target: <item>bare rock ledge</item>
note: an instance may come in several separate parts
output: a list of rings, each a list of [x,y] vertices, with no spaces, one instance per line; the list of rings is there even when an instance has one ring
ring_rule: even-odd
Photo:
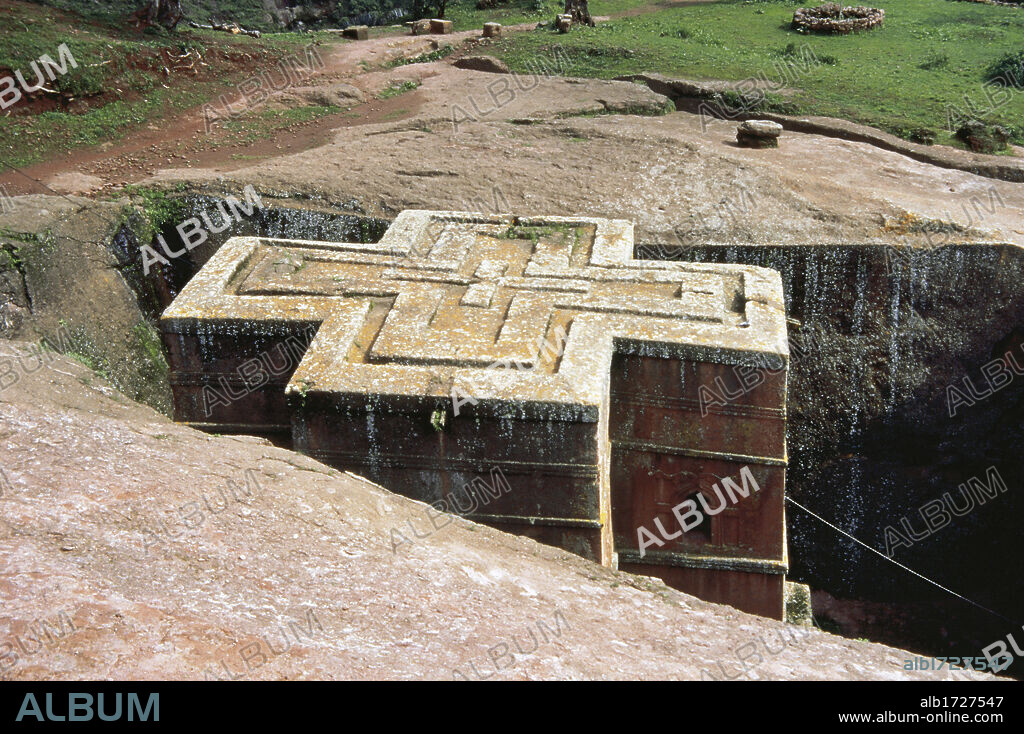
[[[543,679],[647,678],[901,679],[951,676],[948,672],[905,671],[903,651],[774,622],[694,599],[643,577],[617,573],[563,551],[445,515],[429,514],[426,506],[257,439],[211,436],[177,424],[119,394],[79,363],[49,353],[35,358],[24,343],[2,342],[0,357],[19,379],[0,390],[0,596],[0,677],[11,679],[261,679],[480,678]],[[392,528],[409,538],[392,552]],[[748,669],[745,676],[737,652],[742,646]],[[54,634],[32,633],[47,624]]]

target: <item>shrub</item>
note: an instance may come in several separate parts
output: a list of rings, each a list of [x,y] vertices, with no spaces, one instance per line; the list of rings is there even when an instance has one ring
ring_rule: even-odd
[[[931,129],[920,127],[906,127],[898,125],[889,125],[885,128],[893,134],[904,139],[920,144],[933,145],[937,139],[937,132]]]
[[[1024,50],[1006,54],[991,64],[987,71],[986,78],[991,82],[1008,86],[1013,86],[1024,89]]]
[[[912,142],[928,145],[932,145],[936,142],[937,136],[936,132],[927,128],[913,128],[907,132],[907,138]]]
[[[83,97],[101,94],[104,90],[104,84],[105,74],[102,67],[87,67],[81,66],[57,78],[54,83],[61,92],[74,97]]]
[[[1011,131],[999,125],[989,125],[979,120],[970,120],[963,124],[955,133],[955,137],[966,145],[970,150],[980,153],[992,154],[1005,150],[1011,137]]]

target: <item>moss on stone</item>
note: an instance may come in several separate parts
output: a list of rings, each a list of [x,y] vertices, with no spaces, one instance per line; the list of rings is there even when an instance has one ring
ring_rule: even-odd
[[[810,590],[808,585],[792,582],[785,582],[785,618],[788,623],[804,626],[813,626],[813,621]]]
[[[171,196],[164,190],[144,187],[126,186],[125,191],[128,195],[133,197],[145,216],[146,224],[145,231],[140,233],[141,241],[147,242],[153,238],[165,225],[179,222],[183,219],[185,210],[185,202],[183,198]]]

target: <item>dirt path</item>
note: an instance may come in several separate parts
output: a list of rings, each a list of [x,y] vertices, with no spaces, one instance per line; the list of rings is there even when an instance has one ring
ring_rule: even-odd
[[[21,169],[0,174],[0,182],[11,195],[31,193],[85,193],[102,192],[138,182],[157,173],[162,168],[179,166],[228,171],[262,160],[319,146],[328,141],[337,129],[404,119],[414,115],[422,101],[415,92],[389,99],[376,99],[375,95],[388,83],[381,83],[379,69],[395,59],[416,57],[448,42],[457,46],[479,38],[479,31],[474,30],[443,36],[418,36],[386,35],[355,43],[340,42],[325,44],[318,49],[325,66],[302,81],[305,86],[325,86],[344,82],[354,85],[366,94],[366,101],[345,111],[290,125],[261,140],[250,143],[231,143],[232,133],[215,126],[208,131],[203,107],[196,107],[158,124],[152,123],[118,141],[73,151],[65,156]],[[231,109],[240,112],[247,109],[244,98],[229,91],[227,102]],[[513,31],[533,27],[527,24],[508,28]],[[369,84],[360,80],[369,74]]]
[[[995,239],[1024,243],[1022,186],[929,166],[866,144],[788,132],[779,151],[745,151],[734,147],[735,123],[715,120],[706,128],[696,116],[680,112],[668,117],[604,116],[590,120],[570,120],[648,103],[646,86],[577,79],[514,77],[459,70],[447,60],[392,67],[393,59],[414,57],[449,42],[465,53],[487,52],[477,44],[477,30],[446,36],[380,36],[358,43],[330,43],[321,47],[324,67],[302,83],[314,90],[347,89],[364,98],[338,113],[291,125],[254,142],[238,143],[236,132],[217,126],[207,134],[200,107],[114,142],[0,177],[10,194],[58,190],[102,193],[143,181],[243,187],[250,182],[268,191],[295,191],[362,202],[367,210],[387,216],[407,207],[533,210],[632,218],[651,241],[672,241],[681,228],[704,240],[771,241],[867,241],[899,239],[905,234],[897,223],[907,214],[961,224],[963,240]],[[721,211],[745,200],[754,196],[758,206],[737,216],[723,217]],[[377,96],[385,87],[404,83],[417,89],[384,99]],[[455,108],[470,112],[470,121],[460,127],[451,123]],[[509,125],[515,120],[544,124]]]
[[[410,118],[414,116],[423,100],[417,94],[403,95],[400,101],[371,99],[382,85],[361,83],[361,78],[399,58],[409,58],[432,51],[436,46],[451,43],[457,47],[480,38],[478,29],[440,36],[381,35],[359,43],[341,42],[327,43],[319,48],[325,66],[303,82],[315,87],[347,81],[367,93],[367,102],[345,111],[290,125],[252,143],[232,143],[230,132],[208,128],[202,105],[132,132],[122,139],[72,151],[64,156],[13,171],[0,173],[0,183],[10,195],[33,193],[103,193],[140,182],[169,166],[231,171],[262,160],[323,145],[338,129]],[[700,4],[716,0],[669,0],[620,12],[612,17],[630,17],[670,7]],[[229,105],[236,110],[246,109],[244,98],[228,91]],[[534,24],[506,25],[505,32],[530,30]]]

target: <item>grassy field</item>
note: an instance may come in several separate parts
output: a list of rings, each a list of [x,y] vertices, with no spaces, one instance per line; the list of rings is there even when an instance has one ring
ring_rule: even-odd
[[[551,21],[557,13],[562,11],[564,3],[558,0],[511,0],[500,7],[483,10],[476,9],[476,0],[457,0],[449,3],[445,18],[451,20],[455,31],[469,30],[482,27],[484,22],[497,22],[507,25],[530,23],[534,24],[544,21]]]
[[[592,28],[579,28],[564,36],[541,29],[507,37],[488,51],[504,59],[515,71],[528,71],[531,60],[561,46],[573,62],[568,75],[608,78],[647,70],[692,79],[741,80],[760,77],[795,91],[784,97],[791,112],[833,116],[862,122],[905,136],[918,127],[935,131],[939,143],[952,143],[948,122],[949,111],[959,109],[1010,128],[1015,142],[1024,145],[1024,89],[986,87],[986,72],[997,59],[1011,52],[1024,52],[1024,9],[944,0],[907,0],[875,2],[887,11],[883,28],[845,36],[804,35],[789,28],[793,10],[807,2],[722,0],[712,3],[661,9],[631,17],[620,17]],[[621,0],[590,2],[593,15],[612,14],[638,4]]]
[[[267,21],[267,15],[260,0],[182,0],[181,7],[189,19],[201,23],[208,23],[211,18],[232,20],[244,27],[262,30],[274,30],[273,25]],[[69,10],[94,20],[107,20],[111,18],[124,18],[143,5],[142,0],[104,0],[97,2],[90,0],[31,0],[63,10]]]
[[[74,100],[67,106],[0,117],[0,171],[30,165],[82,147],[120,140],[125,134],[167,116],[213,100],[225,90],[225,83],[239,82],[259,68],[269,69],[284,56],[302,53],[302,48],[315,40],[344,43],[336,34],[266,32],[261,40],[188,28],[184,23],[171,33],[156,28],[140,34],[126,23],[127,16],[140,5],[140,0],[108,0],[100,4],[87,0],[47,0],[43,2],[0,0],[0,71],[4,76],[20,68],[30,84],[36,79],[29,65],[44,54],[59,60],[58,46],[65,42],[80,67],[60,76],[49,86]],[[235,118],[224,127],[244,143],[266,137],[282,126],[335,113],[333,109],[311,107],[287,114],[264,111]],[[528,6],[480,12],[468,1],[448,14],[460,28],[481,27],[484,20],[497,19],[512,22],[553,17],[561,2],[548,0],[536,6],[529,0]],[[211,13],[254,27],[266,28],[261,4],[255,0],[208,1],[190,0],[182,4],[191,18],[205,22]],[[191,49],[202,55],[205,64],[199,74],[177,72],[171,82],[163,69],[171,64],[169,59]],[[371,28],[372,36],[404,33],[404,29]]]
[[[564,36],[545,29],[512,34],[488,48],[517,71],[529,71],[536,56],[548,59],[560,47],[572,62],[566,74],[606,78],[647,70],[694,79],[761,79],[786,89],[768,98],[769,108],[787,112],[829,115],[867,123],[907,137],[922,128],[934,131],[938,142],[955,144],[947,127],[950,112],[962,112],[1010,127],[1014,141],[1024,145],[1024,90],[991,87],[985,84],[987,70],[1003,55],[1024,52],[1024,9],[942,0],[881,0],[888,16],[882,29],[848,36],[806,36],[789,29],[792,11],[802,3],[779,0],[725,0],[673,8],[637,0],[590,0],[592,14],[614,16],[596,28],[578,28]],[[67,43],[80,67],[52,82],[60,92],[75,99],[68,107],[0,117],[0,170],[28,165],[83,146],[112,141],[155,120],[216,98],[228,83],[237,82],[317,39],[341,42],[334,34],[272,33],[259,40],[181,27],[174,32],[140,33],[125,27],[124,19],[137,0],[118,0],[97,4],[83,0],[50,0],[85,12],[84,17],[43,4],[0,0],[0,71],[22,69],[33,79],[29,64],[45,53],[58,59],[57,46]],[[454,0],[447,14],[457,29],[479,28],[490,19],[508,24],[550,21],[562,6],[561,0],[510,0],[502,7],[478,11],[475,0]],[[178,73],[170,84],[163,69],[171,55],[191,50],[201,54],[207,66],[198,74]],[[253,126],[271,130],[292,120],[273,116],[235,121],[238,133],[251,138]],[[332,113],[331,109],[302,110],[310,119]],[[374,28],[373,35],[404,32],[393,28]],[[236,6],[253,10],[257,4],[236,0]]]
[[[58,45],[66,43],[79,67],[55,79],[51,86],[75,99],[67,108],[51,109],[28,115],[0,116],[0,170],[28,165],[79,147],[120,139],[125,133],[174,112],[192,108],[225,92],[225,82],[242,80],[258,68],[269,68],[280,59],[295,54],[304,59],[302,48],[323,34],[278,33],[255,39],[181,27],[172,33],[141,34],[106,16],[96,15],[86,18],[42,5],[4,0],[0,4],[0,70],[21,69],[30,85],[36,80],[29,64],[44,54],[59,60]],[[197,51],[209,66],[199,67],[200,73],[178,72],[170,83],[163,67],[172,65],[170,59],[190,49]]]

